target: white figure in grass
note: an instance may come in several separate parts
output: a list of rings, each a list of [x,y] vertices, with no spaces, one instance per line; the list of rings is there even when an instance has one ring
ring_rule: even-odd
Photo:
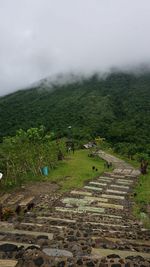
[[[0,182],[2,179],[3,175],[0,171]]]

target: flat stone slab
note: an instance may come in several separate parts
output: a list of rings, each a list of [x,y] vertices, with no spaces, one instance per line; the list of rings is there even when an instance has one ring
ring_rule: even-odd
[[[74,190],[70,192],[72,193],[71,194],[81,195],[86,196],[92,196],[92,193],[83,191],[78,191]]]
[[[108,203],[106,203],[98,202],[97,205],[98,206],[106,208],[116,209],[118,210],[122,210],[125,208],[121,205],[119,205]]]
[[[109,181],[111,181],[115,179],[110,177],[105,176],[101,176],[97,179],[105,179]]]
[[[32,223],[20,223],[20,225],[25,226],[33,226],[42,227],[43,225],[44,224]]]
[[[94,226],[99,225],[108,227],[121,228],[128,228],[131,226],[120,225],[122,224],[113,224],[107,223],[97,222],[99,223],[95,222],[86,222],[92,225],[96,225]]]
[[[90,201],[90,199],[94,201],[103,202],[108,202],[108,199],[104,198],[96,197],[86,197],[88,196],[84,197],[84,199],[89,199]]]
[[[116,183],[120,185],[120,184],[123,185],[132,186],[132,183],[130,182],[124,181],[116,180]]]
[[[34,197],[27,197],[23,199],[19,204],[21,207],[24,207],[31,203],[34,199]]]
[[[107,183],[94,182],[90,182],[89,184],[91,184],[99,186],[107,186]]]
[[[100,215],[100,216],[104,217],[113,218],[111,219],[121,220],[122,218],[123,217],[119,215],[115,215],[103,213],[101,214]],[[91,213],[90,216],[99,216],[99,214],[97,213]]]
[[[124,179],[118,179],[117,182],[124,182],[132,184],[134,182],[132,180]]]
[[[42,232],[27,231],[25,230],[9,229],[0,229],[0,233],[8,233],[12,234],[27,235],[36,237],[41,235],[46,236],[51,240],[53,239],[53,235],[52,233]]]
[[[56,207],[55,210],[61,212],[75,213],[81,213],[82,215],[83,211],[79,211],[78,209],[72,209],[68,208]]]
[[[42,217],[38,216],[37,219],[40,220],[47,220],[54,221],[58,222],[56,221],[67,223],[76,223],[76,220],[65,219],[53,217],[47,216],[49,217]]]
[[[123,169],[119,168],[121,169],[117,168],[113,170],[114,171],[112,172],[117,174],[118,173],[122,173]]]
[[[112,195],[106,194],[102,194],[101,196],[105,198],[112,199],[124,200],[126,198],[123,196]]]
[[[0,224],[0,231],[2,228],[13,229],[14,229],[14,224],[12,223],[5,222],[1,221]]]
[[[90,212],[95,213],[104,213],[105,209],[104,208],[92,207],[84,206],[86,207],[79,207],[74,209],[66,208],[56,207],[56,210],[61,212],[65,212],[80,213]]]
[[[0,267],[16,267],[17,265],[18,261],[14,260],[0,260]]]
[[[16,195],[14,198],[9,201],[8,200],[8,205],[13,205],[20,201],[24,196],[25,195],[19,194],[21,195]]]
[[[135,176],[139,176],[141,174],[139,170],[132,170],[131,175]]]
[[[113,181],[111,180],[110,180],[103,178],[98,178],[97,180],[101,182],[107,183],[105,182],[109,183]]]
[[[104,208],[92,207],[88,206],[90,207],[87,206],[85,207],[80,207],[78,208],[80,211],[87,212],[91,212],[102,213],[106,210]]]
[[[116,188],[127,189],[128,191],[129,187],[130,186],[118,185],[114,184],[109,186]]]
[[[107,192],[115,194],[121,194],[119,195],[123,194],[123,195],[127,194],[127,192],[114,190],[108,189],[105,191]]]
[[[123,169],[122,173],[125,174],[130,174],[132,171],[132,169]]]
[[[135,239],[131,240],[133,239],[122,239],[124,240],[117,238],[112,238],[106,237],[106,239],[111,241],[114,242],[119,242],[117,243],[121,242],[122,244],[122,241],[125,242],[132,244],[134,244],[142,246],[150,246],[150,240],[142,240],[138,239],[134,240]]]
[[[84,186],[85,189],[96,191],[102,191],[104,189],[97,187],[92,186],[94,187],[91,186]]]
[[[53,257],[65,257],[70,258],[71,257],[72,259],[73,255],[70,251],[65,250],[57,249],[44,248],[43,251],[46,255]]]
[[[43,224],[33,223],[21,223],[22,226],[28,226],[39,227],[43,227],[44,225]],[[48,225],[52,228],[63,229],[64,227],[64,226],[50,225]]]
[[[63,200],[62,198],[62,203],[67,204],[81,206],[79,205],[83,206],[91,204],[94,200],[90,199],[86,199],[72,198],[64,198]]]
[[[2,204],[12,195],[10,194],[4,194],[4,195],[0,197],[0,204]]]
[[[125,178],[125,175],[111,174],[111,177],[115,179],[121,179]]]
[[[122,258],[126,258],[128,256],[142,256],[144,258],[148,258],[148,259],[150,258],[150,254],[149,253],[137,252],[122,250],[118,250],[114,249],[116,250],[106,249],[96,248],[92,248],[92,256],[98,256],[100,258],[105,257],[109,255],[114,254],[118,255]]]

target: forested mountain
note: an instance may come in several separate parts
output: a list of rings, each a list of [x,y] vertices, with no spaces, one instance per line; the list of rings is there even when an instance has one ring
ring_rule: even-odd
[[[149,147],[150,139],[150,73],[139,75],[120,73],[114,73],[109,75],[106,79],[100,79],[95,75],[88,79],[77,82],[69,83],[65,85],[55,85],[50,89],[43,83],[36,88],[32,88],[27,90],[22,90],[0,98],[0,136],[13,135],[18,128],[27,129],[31,127],[36,127],[40,125],[44,125],[48,131],[52,131],[63,136],[67,134],[68,126],[72,125],[72,133],[74,137],[79,139],[83,138],[87,139],[91,137],[98,136],[104,137],[111,143],[133,143],[141,147]]]

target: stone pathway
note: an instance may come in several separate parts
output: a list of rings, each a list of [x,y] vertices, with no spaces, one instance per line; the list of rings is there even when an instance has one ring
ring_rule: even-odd
[[[2,266],[29,266],[40,266],[44,267],[53,266],[87,266],[92,267],[96,266],[103,267],[124,267],[145,266],[150,267],[150,231],[144,228],[143,225],[134,218],[131,211],[132,207],[132,191],[137,181],[139,171],[135,169],[123,161],[99,150],[98,155],[109,162],[112,162],[115,168],[112,173],[106,172],[101,176],[90,182],[80,190],[74,190],[62,196],[43,195],[38,199],[34,200],[36,204],[33,210],[27,212],[21,222],[15,221],[8,223],[0,222],[0,259],[6,259],[8,258],[13,260],[18,259],[18,263],[14,261],[10,265],[5,262]],[[33,202],[33,197],[24,198],[22,195],[17,194],[14,201],[8,193],[6,197],[2,196],[3,200],[8,203],[17,203],[24,207]],[[24,258],[24,263],[20,260]]]

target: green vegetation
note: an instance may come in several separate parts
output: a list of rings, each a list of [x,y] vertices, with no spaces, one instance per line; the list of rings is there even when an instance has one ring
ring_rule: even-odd
[[[59,185],[61,186],[61,190],[64,191],[68,191],[74,188],[79,188],[83,187],[84,183],[101,174],[104,170],[104,161],[99,158],[89,157],[88,156],[89,151],[87,150],[77,150],[73,155],[70,151],[66,157],[64,161],[60,162],[58,168],[52,170],[47,178],[51,181],[55,182]],[[98,170],[97,172],[92,170],[92,166],[95,166]]]
[[[50,88],[43,82],[39,87],[28,90],[19,91],[13,94],[0,98],[0,121],[1,129],[0,136],[15,135],[16,130],[21,128],[25,130],[32,127],[38,127],[43,124],[47,131],[54,132],[58,137],[68,136],[68,125],[72,126],[72,136],[79,141],[85,141],[100,136],[106,139],[115,149],[117,153],[123,152],[131,155],[138,153],[143,153],[150,154],[150,100],[150,74],[148,73],[137,76],[132,74],[117,73],[113,73],[105,79],[99,79],[96,75],[86,80],[81,81],[60,86],[54,85]]]
[[[17,131],[16,136],[12,137],[5,137],[3,141],[0,145],[0,169],[4,175],[4,182],[3,186],[7,188],[7,187],[11,187],[20,185],[26,181],[39,180],[41,179],[42,169],[43,167],[48,166],[49,170],[56,168],[58,163],[59,159],[65,155],[66,151],[65,141],[63,139],[59,140],[53,140],[53,134],[45,134],[44,127],[42,126],[39,128],[31,128],[26,131],[20,130]]]

